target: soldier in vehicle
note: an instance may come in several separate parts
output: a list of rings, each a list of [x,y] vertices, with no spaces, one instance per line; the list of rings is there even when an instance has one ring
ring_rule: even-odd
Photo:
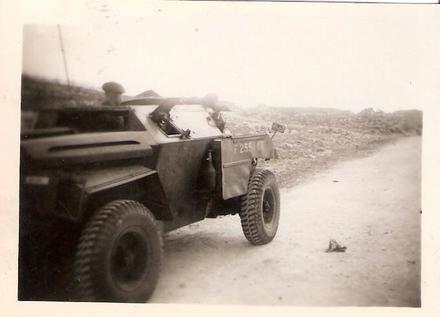
[[[102,105],[111,106],[118,106],[121,104],[122,98],[121,100],[121,96],[125,91],[125,90],[122,85],[116,82],[107,82],[103,84],[102,89],[104,90],[105,94],[105,100]]]
[[[212,110],[208,110],[212,117],[216,125],[221,131],[221,132],[225,132],[225,128],[226,124],[225,120],[223,118],[219,109],[219,101],[217,95],[213,93],[209,93],[203,98],[203,102],[206,106],[211,107]]]
[[[218,128],[219,128],[222,133],[225,132],[226,123],[221,114],[220,111],[215,111],[211,113],[211,115]]]
[[[112,81],[113,82],[107,82],[103,84],[102,88],[105,94],[105,101],[101,104],[104,106],[120,106],[122,100],[121,96],[125,91],[124,87],[120,84]],[[123,116],[116,116],[108,114],[100,116],[98,124],[98,129],[103,131],[108,130],[124,130],[125,126],[125,122]]]

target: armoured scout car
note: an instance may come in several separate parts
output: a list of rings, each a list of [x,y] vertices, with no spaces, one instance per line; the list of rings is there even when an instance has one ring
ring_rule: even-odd
[[[207,217],[214,218],[220,215],[239,215],[244,234],[251,244],[258,245],[269,243],[276,235],[279,219],[279,192],[274,175],[270,171],[257,168],[258,159],[266,160],[274,157],[275,150],[268,134],[234,137],[226,131],[218,108],[193,99],[151,98],[131,100],[118,107],[94,107],[54,108],[41,110],[34,129],[22,132],[20,180],[19,300],[65,300],[145,302],[152,294],[158,280],[161,262],[163,233],[201,220]]]

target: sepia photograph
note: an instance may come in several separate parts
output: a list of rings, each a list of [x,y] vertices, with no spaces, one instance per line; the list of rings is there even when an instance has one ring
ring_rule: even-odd
[[[105,15],[105,22],[88,20],[81,23],[25,23],[22,28],[22,59],[20,117],[19,205],[17,301],[99,302],[281,306],[422,307],[421,273],[422,261],[422,146],[424,119],[421,72],[426,61],[421,58],[427,45],[421,38],[426,22],[407,8],[381,11],[372,6],[334,6],[325,11],[314,10],[312,6],[276,5],[265,7],[239,5],[202,7],[189,10],[158,6],[128,19],[115,19],[112,7],[104,3],[95,9]]]

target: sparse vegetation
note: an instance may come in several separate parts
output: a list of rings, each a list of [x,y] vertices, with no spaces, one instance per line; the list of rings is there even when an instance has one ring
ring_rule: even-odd
[[[399,111],[391,113],[386,113],[369,108],[357,113],[335,109],[321,108],[296,108],[260,106],[255,108],[247,109],[239,109],[233,112],[225,113],[227,125],[234,134],[245,134],[257,132],[270,132],[270,124],[275,121],[286,125],[286,132],[275,136],[274,140],[280,159],[268,162],[268,167],[274,171],[278,178],[280,186],[287,187],[300,183],[308,176],[317,172],[340,160],[366,155],[380,146],[404,136],[415,135],[420,135],[422,130],[422,112],[418,110]]]

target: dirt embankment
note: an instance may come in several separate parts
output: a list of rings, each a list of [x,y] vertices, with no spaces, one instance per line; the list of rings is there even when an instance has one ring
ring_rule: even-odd
[[[422,114],[419,110],[402,111],[390,113],[368,109],[356,114],[351,112],[334,109],[290,108],[260,107],[262,108],[244,109],[224,113],[228,128],[235,134],[270,133],[271,122],[278,122],[287,126],[284,134],[277,133],[273,139],[280,159],[261,164],[275,172],[281,187],[289,187],[299,184],[310,176],[328,168],[336,162],[357,157],[363,157],[372,153],[381,146],[392,142],[402,137],[422,134]]]

